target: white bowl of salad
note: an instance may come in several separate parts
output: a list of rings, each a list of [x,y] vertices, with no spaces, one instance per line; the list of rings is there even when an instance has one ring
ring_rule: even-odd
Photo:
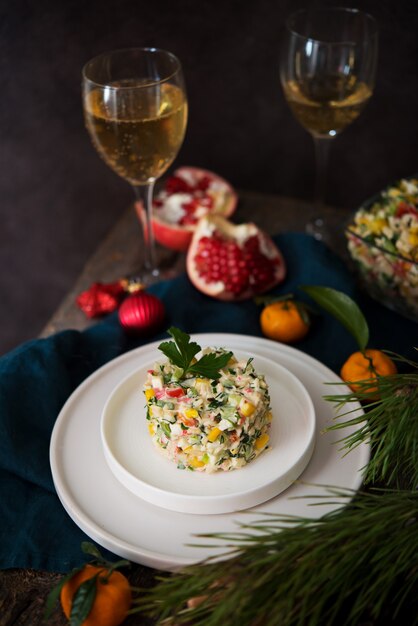
[[[404,178],[393,184],[363,204],[356,212],[346,231],[349,252],[361,282],[371,296],[389,308],[413,320],[418,322],[418,177]]]

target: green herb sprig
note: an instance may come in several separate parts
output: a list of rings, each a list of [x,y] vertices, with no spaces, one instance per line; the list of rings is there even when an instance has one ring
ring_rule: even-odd
[[[203,355],[200,359],[196,360],[195,357],[202,349],[196,342],[190,341],[190,335],[175,327],[171,327],[168,331],[175,341],[162,342],[158,347],[161,352],[169,359],[172,364],[178,367],[182,370],[182,379],[188,373],[194,375],[202,376],[214,380],[220,377],[220,370],[226,366],[233,355],[231,351],[220,354],[211,353]]]

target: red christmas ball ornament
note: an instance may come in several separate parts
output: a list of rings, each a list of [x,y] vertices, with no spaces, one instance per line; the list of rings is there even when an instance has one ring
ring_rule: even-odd
[[[133,334],[146,334],[158,329],[163,322],[165,317],[165,311],[164,306],[160,299],[155,296],[144,291],[141,291],[126,298],[122,303],[119,309],[119,319],[120,323],[125,330]]]

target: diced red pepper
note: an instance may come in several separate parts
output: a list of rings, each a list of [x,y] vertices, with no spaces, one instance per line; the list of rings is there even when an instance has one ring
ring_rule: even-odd
[[[181,422],[186,426],[191,427],[196,426],[198,425],[198,421],[194,418],[188,418],[182,415],[180,418]]]
[[[395,213],[395,217],[399,218],[403,216],[403,215],[410,214],[418,218],[418,211],[415,207],[404,202],[400,202],[397,208]]]
[[[166,388],[165,391],[168,397],[175,397],[177,398],[184,395],[184,389],[183,391],[182,387],[177,387],[173,388]]]

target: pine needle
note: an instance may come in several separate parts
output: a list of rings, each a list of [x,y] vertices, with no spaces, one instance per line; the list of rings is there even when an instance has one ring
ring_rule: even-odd
[[[259,521],[241,526],[236,533],[220,533],[202,536],[223,543],[225,558],[209,559],[172,575],[162,576],[154,588],[142,591],[132,612],[141,612],[167,625],[230,626],[356,626],[364,624],[406,623],[410,626],[418,626],[418,429],[418,363],[395,357],[412,368],[413,372],[378,378],[378,395],[370,402],[370,382],[364,382],[363,390],[325,398],[341,408],[367,398],[366,415],[358,415],[357,406],[339,416],[329,430],[355,426],[354,432],[340,440],[348,452],[364,441],[371,441],[372,457],[365,470],[364,481],[393,487],[356,494],[337,488],[329,488],[327,497],[321,497],[317,504],[337,503],[339,507],[318,519],[268,514]]]
[[[418,364],[397,356],[397,359],[416,369],[410,373],[403,373],[379,378],[377,397],[366,405],[366,414],[354,417],[349,409],[339,414],[334,424],[326,430],[336,430],[354,426],[358,427],[355,431],[339,440],[345,449],[350,450],[365,441],[370,441],[372,450],[371,459],[364,471],[363,479],[366,484],[377,483],[392,487],[412,489],[418,488]],[[371,394],[366,390],[370,383],[359,383],[360,391],[343,395],[324,396],[326,400],[334,403],[338,408],[345,407],[360,400],[366,400]]]
[[[418,624],[416,590],[418,583],[418,493],[414,491],[376,491],[359,494],[351,501],[353,493],[335,490],[327,497],[337,499],[346,506],[316,519],[269,515],[245,528],[245,537],[239,532],[225,536],[221,534],[208,535],[214,539],[227,538],[235,552],[234,557],[224,561],[209,561],[187,568],[176,574],[162,577],[155,588],[143,591],[138,600],[136,609],[162,622],[181,625],[191,623],[195,626],[239,625],[244,626],[328,626],[332,625],[357,626],[361,620],[395,619],[403,608],[415,605],[408,622],[410,626]],[[196,606],[190,608],[191,598],[199,598]]]

